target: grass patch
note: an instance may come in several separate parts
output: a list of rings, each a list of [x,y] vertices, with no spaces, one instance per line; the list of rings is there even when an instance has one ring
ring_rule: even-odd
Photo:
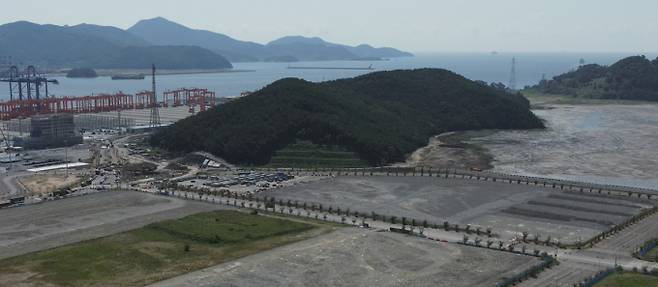
[[[599,287],[658,287],[658,276],[647,275],[643,274],[631,273],[622,273],[616,273],[609,276],[594,286]]]
[[[294,221],[276,217],[254,215],[233,211],[219,211],[189,216],[181,219],[165,221],[149,225],[139,229],[106,237],[7,259],[0,261],[0,274],[10,280],[5,282],[10,285],[29,284],[37,285],[50,284],[62,286],[132,286],[148,284],[266,250],[286,244],[306,239],[334,229],[334,227],[315,222]]]
[[[305,141],[301,141],[287,146],[277,151],[271,159],[267,167],[275,167],[313,168],[317,168],[362,167],[369,167],[368,163],[359,157],[356,153],[341,147],[335,146],[318,145]]]
[[[569,95],[559,95],[543,93],[534,89],[525,89],[520,92],[530,101],[532,108],[536,109],[540,109],[544,108],[544,105],[616,105],[630,105],[653,104],[657,104],[654,102],[635,100],[626,100],[604,99],[589,98]]]
[[[648,252],[648,253],[643,256],[642,257],[643,260],[658,262],[658,247],[655,247]]]

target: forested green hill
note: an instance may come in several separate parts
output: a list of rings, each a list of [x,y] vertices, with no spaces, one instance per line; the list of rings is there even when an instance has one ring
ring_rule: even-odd
[[[431,136],[449,131],[484,129],[519,129],[542,128],[543,124],[529,109],[529,103],[524,97],[478,83],[446,70],[436,69],[421,69],[378,72],[354,78],[320,83],[313,83],[298,79],[285,79],[277,81],[255,93],[181,121],[153,136],[151,144],[175,151],[188,151],[203,150],[211,152],[232,162],[242,164],[267,164],[275,151],[297,140],[305,140],[316,144],[340,146],[355,153],[372,165],[385,164],[404,160],[407,154],[426,144]]]
[[[584,65],[573,71],[555,77],[551,80],[542,82],[530,89],[547,94],[566,95],[585,98],[639,100],[658,101],[658,59],[651,61],[644,56],[633,56],[621,60],[610,66],[603,66],[595,64]]]

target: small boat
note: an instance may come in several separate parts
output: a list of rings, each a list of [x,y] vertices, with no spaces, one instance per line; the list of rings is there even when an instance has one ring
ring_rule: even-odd
[[[141,80],[145,79],[145,75],[143,74],[135,74],[131,75],[115,75],[110,78],[113,80]]]

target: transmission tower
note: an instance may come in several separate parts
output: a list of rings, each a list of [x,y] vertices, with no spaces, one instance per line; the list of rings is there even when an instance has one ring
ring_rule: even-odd
[[[151,98],[152,107],[149,126],[153,128],[159,127],[161,123],[160,118],[158,107],[158,102],[156,90],[156,84],[155,73],[156,69],[154,63],[152,66],[152,100]]]
[[[510,74],[510,78],[508,88],[511,90],[516,90],[516,84],[517,86],[516,79],[516,61],[514,56],[512,59],[512,62]]]

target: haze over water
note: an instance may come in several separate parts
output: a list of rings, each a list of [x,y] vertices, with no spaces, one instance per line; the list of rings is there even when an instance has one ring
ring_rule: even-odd
[[[207,88],[216,92],[219,97],[235,96],[244,91],[255,91],[280,78],[293,77],[301,78],[311,81],[323,81],[356,76],[375,71],[399,69],[429,68],[443,68],[453,71],[470,79],[509,84],[512,57],[516,57],[517,88],[538,83],[543,77],[550,78],[578,67],[581,58],[590,63],[609,65],[624,57],[634,55],[633,53],[517,53],[513,54],[469,53],[439,53],[435,54],[419,54],[414,57],[392,59],[388,61],[337,61],[282,63],[234,63],[235,70],[247,70],[248,72],[171,75],[158,76],[158,92],[184,87]],[[61,84],[49,86],[49,94],[57,96],[83,96],[92,94],[122,92],[132,94],[142,90],[150,89],[150,79],[115,81],[106,76],[93,79],[71,79],[61,76],[55,77]],[[307,70],[287,69],[288,66],[353,67],[367,67],[371,65],[374,70]],[[4,85],[0,90],[0,99],[4,100],[8,99],[8,87]],[[646,54],[650,58],[655,58],[657,54]]]

